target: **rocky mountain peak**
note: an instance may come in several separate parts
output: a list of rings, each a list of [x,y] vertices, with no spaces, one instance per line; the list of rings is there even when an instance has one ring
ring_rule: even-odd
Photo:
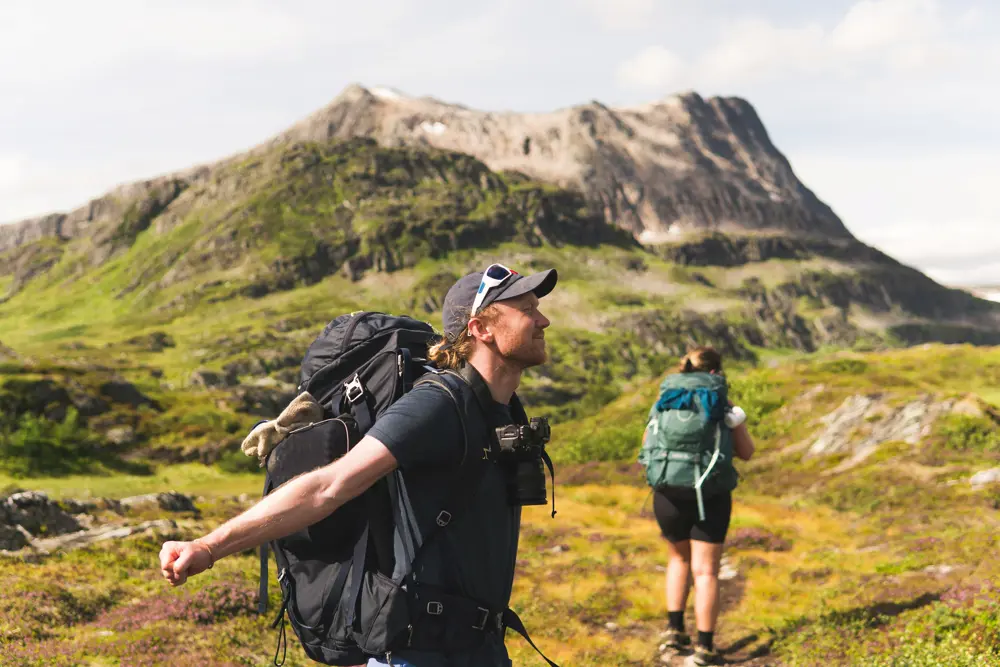
[[[645,104],[613,107],[596,100],[544,113],[479,110],[425,96],[420,98],[389,87],[367,87],[354,83],[342,90],[329,104],[249,152],[253,156],[298,141],[322,142],[364,137],[390,147],[425,146],[471,155],[496,171],[515,171],[540,181],[581,192],[592,209],[611,224],[623,227],[644,244],[675,240],[697,231],[762,232],[850,239],[851,235],[834,213],[798,180],[788,161],[773,144],[751,103],[736,97],[704,98],[694,91],[687,91]],[[131,215],[137,219],[127,227],[138,234],[167,203],[193,184],[207,182],[216,168],[248,156],[242,155],[157,178],[125,184],[73,211],[0,226],[0,253],[46,238],[68,239],[97,236],[120,228],[122,219]],[[100,262],[119,245],[97,237]],[[152,201],[154,210],[129,211],[131,204]]]
[[[797,179],[787,159],[772,143],[762,122],[749,101],[734,97],[704,98],[692,90],[642,105],[613,107],[596,100],[542,114],[476,110],[426,97],[413,97],[389,88],[366,88],[355,83],[341,92],[332,102],[267,143],[372,137],[386,146],[424,145],[469,154],[498,171],[517,171],[545,182],[580,190],[607,221],[630,230],[641,242],[656,243],[704,229],[741,232],[770,230],[790,234],[850,238],[850,234],[836,215]]]

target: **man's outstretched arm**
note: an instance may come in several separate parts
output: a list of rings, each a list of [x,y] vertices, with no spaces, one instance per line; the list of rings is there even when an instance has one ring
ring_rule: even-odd
[[[312,525],[362,493],[397,466],[397,461],[383,443],[367,435],[343,457],[325,466],[299,476],[284,484],[252,507],[205,536],[190,542],[165,542],[160,553],[160,565],[163,576],[174,586],[183,584],[188,577],[206,570],[223,557],[288,535]]]

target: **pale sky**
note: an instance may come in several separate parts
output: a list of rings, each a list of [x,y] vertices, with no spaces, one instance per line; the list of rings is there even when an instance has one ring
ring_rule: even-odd
[[[364,0],[364,4],[337,0],[173,0],[169,2],[4,0],[0,7],[0,222],[75,208],[117,184],[217,159],[252,146],[326,104],[350,82],[389,87],[489,110],[545,111],[598,99],[611,106],[651,101],[684,90],[745,97],[755,106],[771,136],[804,183],[835,210],[855,236],[949,284],[1000,283],[1000,122],[1000,4],[986,0],[757,0]]]

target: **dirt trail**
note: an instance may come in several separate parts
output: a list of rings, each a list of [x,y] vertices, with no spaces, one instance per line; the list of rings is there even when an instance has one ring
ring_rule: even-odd
[[[753,634],[749,635],[735,635],[726,631],[725,615],[736,608],[743,599],[745,584],[744,576],[732,565],[730,559],[724,556],[720,569],[720,620],[715,645],[723,659],[721,664],[740,665],[748,667],[770,667],[778,665],[770,655],[770,638]],[[688,667],[694,664],[691,653],[676,654],[671,650],[659,650],[665,638],[664,632],[657,639],[656,654],[653,664],[674,667]],[[692,590],[685,623],[694,640],[694,615],[692,606],[694,590]]]

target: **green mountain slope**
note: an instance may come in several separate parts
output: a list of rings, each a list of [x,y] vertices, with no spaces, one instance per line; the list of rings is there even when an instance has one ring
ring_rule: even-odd
[[[410,313],[438,325],[443,294],[458,276],[500,260],[524,271],[556,266],[561,276],[559,289],[545,300],[545,312],[553,319],[550,364],[530,372],[521,391],[538,412],[560,420],[592,413],[637,382],[647,380],[692,344],[714,344],[729,358],[746,362],[837,347],[873,348],[928,341],[998,343],[1000,334],[993,323],[1000,306],[942,286],[853,239],[710,233],[646,247],[591,213],[580,195],[512,173],[494,173],[470,156],[429,148],[386,148],[369,139],[282,145],[187,175],[162,179],[104,200],[89,232],[63,241],[49,237],[6,251],[0,271],[8,276],[8,297],[0,306],[0,341],[39,364],[30,371],[47,381],[46,366],[103,367],[154,396],[162,409],[122,418],[136,435],[114,450],[142,457],[215,460],[255,418],[271,416],[292,397],[300,356],[325,323],[340,313],[368,309]],[[99,434],[117,425],[97,421],[90,426]],[[175,426],[189,419],[199,423],[185,426],[180,437]]]

